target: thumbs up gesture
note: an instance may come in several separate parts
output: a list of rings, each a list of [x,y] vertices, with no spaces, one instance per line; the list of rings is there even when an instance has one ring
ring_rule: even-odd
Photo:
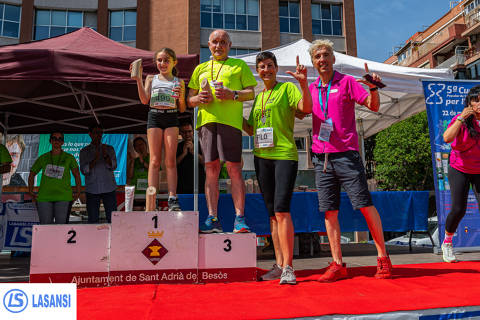
[[[296,70],[294,73],[290,71],[286,71],[286,73],[292,76],[302,85],[308,85],[307,76],[307,68],[303,65],[299,63],[299,57],[297,54],[296,59]]]

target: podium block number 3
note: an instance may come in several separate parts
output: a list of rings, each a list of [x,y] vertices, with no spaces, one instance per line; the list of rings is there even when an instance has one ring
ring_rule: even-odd
[[[75,238],[77,234],[75,230],[71,229],[73,230],[68,231],[67,234],[68,235],[69,235],[71,236],[67,239],[67,243],[72,244],[76,244],[76,240]]]
[[[227,245],[222,249],[226,252],[228,252],[232,250],[232,245],[231,247],[232,242],[231,240],[227,238],[227,239],[224,240],[224,243]]]

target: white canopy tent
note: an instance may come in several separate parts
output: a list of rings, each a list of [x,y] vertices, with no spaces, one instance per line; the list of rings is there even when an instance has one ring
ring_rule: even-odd
[[[333,69],[360,79],[365,73],[364,64],[367,63],[370,71],[380,75],[387,87],[379,90],[381,102],[379,112],[373,112],[362,106],[356,105],[357,129],[360,137],[366,138],[382,130],[399,121],[425,110],[425,103],[420,79],[453,79],[453,74],[450,69],[427,69],[396,66],[362,59],[335,52],[336,62]],[[300,63],[308,67],[309,83],[315,81],[318,75],[312,64],[308,50],[311,43],[303,38],[295,42],[269,50],[275,54],[279,68],[277,78],[281,81],[296,81],[284,71],[295,71],[297,54],[300,59]],[[306,136],[312,126],[310,115],[302,120],[296,120],[295,129],[295,136]],[[263,83],[256,72],[255,67],[255,61],[256,53],[236,57],[245,61],[251,69],[258,81],[257,93],[263,89]],[[244,103],[244,116],[248,117],[251,107],[251,103]]]

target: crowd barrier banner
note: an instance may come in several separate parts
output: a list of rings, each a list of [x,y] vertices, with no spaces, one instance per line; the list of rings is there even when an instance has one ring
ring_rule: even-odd
[[[436,204],[439,228],[440,243],[443,242],[446,218],[451,208],[450,186],[448,179],[449,157],[451,146],[443,141],[443,134],[452,118],[463,110],[465,98],[472,87],[480,84],[478,81],[430,81],[423,81],[424,94],[427,112],[432,154],[432,160],[434,175],[436,198]],[[454,246],[457,250],[468,249],[475,247],[480,247],[480,219],[478,206],[474,194],[470,191],[468,198],[466,215],[459,224],[457,231],[453,239]]]
[[[127,154],[128,134],[103,134],[102,143],[110,145],[113,147],[116,153],[117,163],[117,168],[114,173],[115,175],[117,185],[126,185]],[[88,134],[64,134],[64,144],[62,148],[65,152],[72,154],[79,164],[80,150],[91,143],[91,139]],[[42,134],[40,137],[38,155],[41,155],[51,150],[51,145],[49,141],[49,134]],[[41,173],[39,173],[36,180],[38,186],[40,181]],[[82,185],[85,185],[85,178],[81,173]],[[72,185],[74,185],[74,178],[72,174]]]
[[[37,211],[34,203],[18,203],[12,202],[5,204],[4,238],[3,245],[3,250],[22,251],[31,251],[32,233],[32,226],[39,223]]]

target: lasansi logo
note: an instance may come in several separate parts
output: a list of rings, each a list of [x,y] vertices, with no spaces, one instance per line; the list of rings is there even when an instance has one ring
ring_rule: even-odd
[[[3,300],[3,304],[6,309],[7,310],[12,313],[18,313],[24,311],[28,304],[28,298],[25,292],[19,289],[11,289],[4,295]]]

